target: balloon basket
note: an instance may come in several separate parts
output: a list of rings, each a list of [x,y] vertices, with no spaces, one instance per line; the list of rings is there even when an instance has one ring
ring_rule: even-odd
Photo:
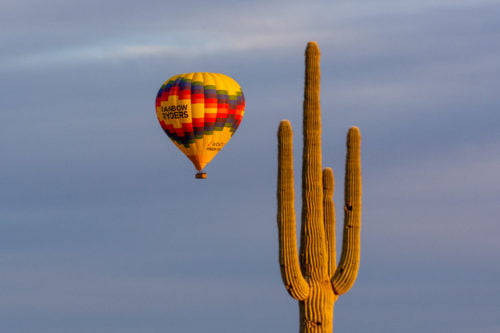
[[[196,172],[195,178],[198,179],[206,179],[207,177],[207,173],[203,172],[198,172],[197,174]]]

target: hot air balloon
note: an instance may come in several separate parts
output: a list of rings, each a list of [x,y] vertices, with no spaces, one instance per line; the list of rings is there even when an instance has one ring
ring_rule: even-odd
[[[156,99],[156,114],[162,128],[175,145],[189,158],[197,170],[196,178],[203,179],[207,176],[203,169],[228,142],[237,129],[244,115],[245,103],[244,96],[240,86],[235,80],[223,74],[202,72],[182,74],[173,76],[162,85],[158,92]]]

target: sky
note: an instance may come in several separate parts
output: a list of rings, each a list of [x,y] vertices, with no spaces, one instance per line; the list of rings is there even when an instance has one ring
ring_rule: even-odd
[[[468,332],[500,333],[500,174],[500,2],[496,0],[387,0],[235,1],[25,0],[0,0],[0,332],[19,333],[298,332],[298,306],[282,285],[279,269],[276,216],[277,128],[281,119],[290,119],[295,130],[296,182],[300,174],[301,128],[305,45],[316,40],[321,48],[322,82],[323,162],[337,173],[336,203],[342,203],[346,130],[358,125],[363,137],[362,153],[364,194],[361,265],[357,282],[349,292],[339,298],[335,308],[335,332]],[[160,85],[172,75],[195,71],[220,72],[235,78],[242,86],[247,103],[245,118],[232,140],[207,168],[208,180],[196,180],[191,162],[169,141],[156,120],[154,101]]]

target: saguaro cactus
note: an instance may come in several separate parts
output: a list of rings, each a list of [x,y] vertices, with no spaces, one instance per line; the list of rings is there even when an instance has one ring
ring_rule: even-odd
[[[284,119],[280,124],[278,134],[278,181],[277,194],[278,202],[279,256],[282,279],[287,290],[292,297],[299,301],[300,319],[300,333],[333,333],[333,313],[335,301],[352,287],[357,277],[360,259],[361,201],[362,192],[361,181],[361,161],[360,154],[361,136],[358,128],[352,127],[348,132],[345,183],[344,224],[342,250],[338,266],[336,259],[335,214],[333,198],[334,178],[332,169],[328,168],[322,169],[320,99],[320,52],[317,43],[309,42],[306,49],[306,61],[303,115],[303,154],[302,177],[302,219],[300,245],[300,256],[297,248],[294,198],[294,181],[292,139],[293,134],[290,122]]]

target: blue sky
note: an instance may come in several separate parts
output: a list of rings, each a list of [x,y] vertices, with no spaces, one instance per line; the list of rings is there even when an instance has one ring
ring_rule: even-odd
[[[298,307],[283,288],[279,274],[276,221],[276,131],[280,119],[290,119],[295,130],[296,155],[300,150],[304,50],[308,40],[318,41],[322,56],[323,161],[337,173],[336,201],[341,203],[345,137],[348,127],[359,126],[363,135],[364,210],[361,269],[356,286],[336,303],[335,327],[338,332],[500,332],[499,306],[500,286],[500,204],[500,94],[500,4],[497,0],[383,1],[260,1],[141,1],[3,0],[0,4],[0,282],[0,331],[13,333],[246,332],[298,332]],[[196,182],[190,162],[168,140],[155,118],[154,99],[159,86],[172,75],[194,71],[222,72],[235,78],[244,89],[247,105],[245,118],[233,139],[206,169],[209,179]]]

